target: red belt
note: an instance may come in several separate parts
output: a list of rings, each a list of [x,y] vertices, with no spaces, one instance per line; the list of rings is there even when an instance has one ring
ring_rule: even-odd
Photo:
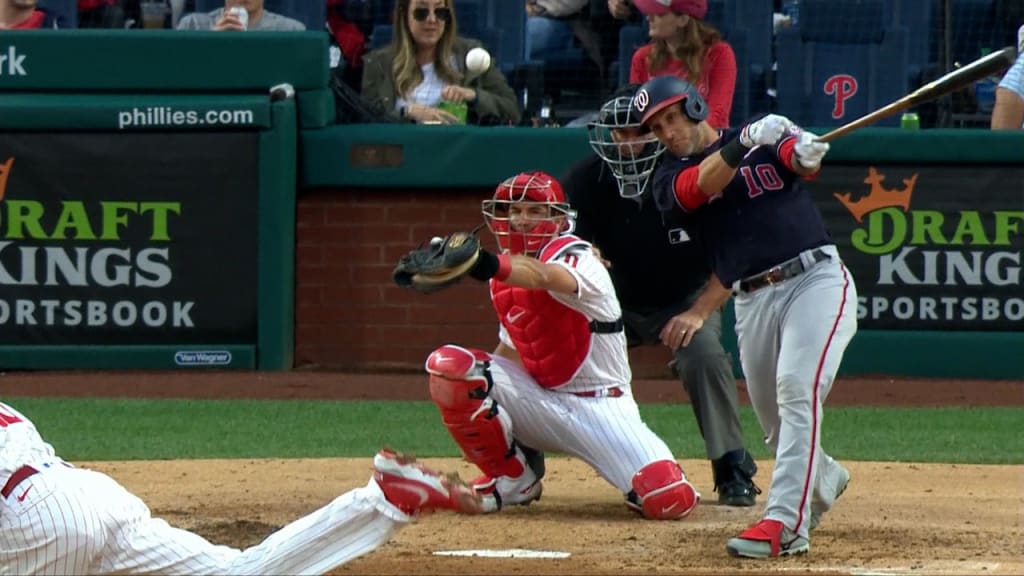
[[[15,489],[19,484],[28,478],[38,473],[38,470],[30,466],[26,465],[14,471],[1,489],[0,487],[0,496],[6,499]]]
[[[572,394],[581,397],[591,398],[598,397],[604,397],[615,398],[622,397],[625,393],[621,387],[614,387],[605,389],[580,392],[572,392]]]

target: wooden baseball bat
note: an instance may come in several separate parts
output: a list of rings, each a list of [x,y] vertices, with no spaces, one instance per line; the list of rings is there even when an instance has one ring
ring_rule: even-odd
[[[907,109],[933,100],[964,87],[983,78],[1002,72],[1013,64],[1017,56],[1015,48],[1011,46],[985,56],[965,66],[948,73],[896,101],[852,121],[821,136],[817,140],[821,142],[830,142],[840,137]]]

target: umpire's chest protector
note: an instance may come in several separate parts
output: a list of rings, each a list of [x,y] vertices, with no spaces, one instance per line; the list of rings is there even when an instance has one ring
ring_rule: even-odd
[[[556,388],[570,381],[577,373],[589,354],[592,336],[589,321],[585,315],[557,301],[546,290],[531,290],[512,286],[493,280],[491,286],[492,303],[501,323],[507,331],[527,372],[544,388]],[[541,261],[548,261],[555,258],[576,242],[544,249],[541,255]]]

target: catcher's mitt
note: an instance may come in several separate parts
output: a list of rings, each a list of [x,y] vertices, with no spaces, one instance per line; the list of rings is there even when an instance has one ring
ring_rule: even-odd
[[[402,287],[411,288],[422,293],[431,293],[441,290],[457,283],[474,267],[480,256],[480,243],[474,232],[458,232],[443,238],[434,238],[429,245],[409,252],[400,259],[392,275],[396,284]]]

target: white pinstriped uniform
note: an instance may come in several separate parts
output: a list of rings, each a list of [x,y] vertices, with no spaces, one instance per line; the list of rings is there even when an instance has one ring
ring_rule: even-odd
[[[65,465],[26,417],[0,402],[0,486],[4,486],[13,472],[26,464],[41,471],[21,481],[7,497],[0,500],[0,574],[320,574],[372,550],[384,543],[411,518],[390,504],[372,479],[367,486],[345,493],[322,508],[280,529],[258,545],[244,550],[212,544],[196,534],[170,526],[164,521],[153,517],[145,504],[106,474]]]
[[[631,374],[624,331],[611,334],[593,334],[590,352],[573,378],[558,388],[546,389],[537,384],[519,363],[493,355],[491,369],[494,386],[491,394],[511,418],[513,435],[523,443],[538,450],[563,453],[580,458],[589,464],[605,479],[623,493],[632,491],[631,481],[636,472],[646,465],[659,460],[675,460],[671,450],[643,421],[631,391]],[[547,262],[562,266],[576,277],[579,288],[576,295],[549,292],[561,303],[580,312],[589,319],[610,322],[620,318],[621,311],[609,273],[587,246],[576,246],[551,257]],[[605,390],[620,387],[625,394],[620,397],[581,397],[570,393]],[[503,325],[498,336],[506,346],[515,348]]]

